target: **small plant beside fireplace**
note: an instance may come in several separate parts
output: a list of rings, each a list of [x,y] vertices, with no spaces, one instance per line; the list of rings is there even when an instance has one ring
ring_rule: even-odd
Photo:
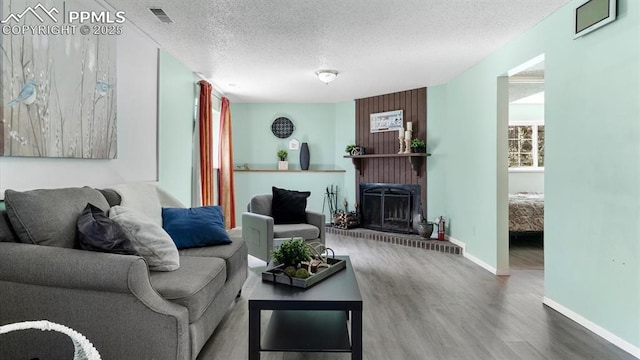
[[[365,154],[365,150],[364,147],[359,146],[355,144],[351,144],[346,146],[345,151],[348,154],[353,156],[354,155],[363,155]]]
[[[411,144],[410,146],[412,150],[412,152],[417,153],[425,153],[426,151],[426,142],[420,139],[415,138],[411,140]]]

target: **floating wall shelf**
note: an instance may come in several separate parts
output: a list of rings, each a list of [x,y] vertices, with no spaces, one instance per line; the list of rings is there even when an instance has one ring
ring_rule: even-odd
[[[426,157],[432,155],[428,153],[403,153],[401,154],[376,154],[354,155],[345,155],[344,158],[351,158],[355,168],[362,175],[363,168],[362,167],[362,161],[371,158],[399,158],[403,157],[408,158],[411,164],[412,168],[416,173],[416,176],[420,177],[421,171],[422,166]]]

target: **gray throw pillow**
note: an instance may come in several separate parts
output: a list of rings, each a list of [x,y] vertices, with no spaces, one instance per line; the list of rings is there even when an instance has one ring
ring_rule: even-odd
[[[78,188],[43,189],[21,192],[10,190],[5,190],[5,200],[9,219],[20,242],[59,247],[74,248],[76,241],[76,226],[78,217],[83,211],[87,203],[91,203],[104,211],[109,209],[109,205],[103,195],[97,190],[88,187]]]
[[[154,221],[140,212],[133,209],[121,206],[114,206],[109,211],[109,217],[116,222],[127,232],[135,250],[147,261],[150,270],[159,271],[172,271],[179,269],[179,254],[175,244],[167,232],[159,225]]]
[[[78,247],[83,250],[94,251],[127,255],[137,255],[132,243],[128,236],[127,232],[116,222],[108,217],[105,212],[91,204],[87,204],[83,212],[78,218],[77,224],[78,238]]]

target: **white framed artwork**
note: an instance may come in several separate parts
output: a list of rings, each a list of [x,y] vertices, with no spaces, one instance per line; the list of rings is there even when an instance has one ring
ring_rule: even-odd
[[[403,110],[396,110],[387,112],[370,114],[370,132],[374,133],[392,131],[397,131],[401,129],[403,125]]]

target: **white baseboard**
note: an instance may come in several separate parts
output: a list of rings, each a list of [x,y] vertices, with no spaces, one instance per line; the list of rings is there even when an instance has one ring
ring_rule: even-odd
[[[614,345],[627,352],[640,360],[640,348],[626,341],[600,326],[558,303],[545,296],[542,303],[551,308],[601,337]]]
[[[447,240],[453,244],[458,246],[462,248],[463,255],[465,252],[466,244],[463,242],[450,236],[446,236],[446,240]]]
[[[495,275],[502,276],[509,275],[509,270],[499,270],[476,257],[470,254],[466,250],[466,244],[463,242],[450,236],[447,236],[447,240],[453,244],[461,247],[462,249],[463,256],[481,267]]]

